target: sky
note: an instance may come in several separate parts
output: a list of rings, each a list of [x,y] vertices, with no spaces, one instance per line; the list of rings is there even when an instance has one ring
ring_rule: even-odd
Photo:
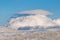
[[[29,10],[34,10],[38,9],[45,10],[52,12],[54,14],[50,17],[53,18],[60,18],[60,0],[0,0],[0,25],[4,25],[8,22],[7,21],[12,15],[17,13],[18,12]]]

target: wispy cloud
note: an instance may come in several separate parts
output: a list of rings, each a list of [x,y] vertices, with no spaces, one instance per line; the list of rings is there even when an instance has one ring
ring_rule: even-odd
[[[31,14],[42,15],[51,15],[53,13],[46,11],[48,10],[42,10],[36,9],[38,10],[30,10],[26,11],[18,12],[18,14]]]

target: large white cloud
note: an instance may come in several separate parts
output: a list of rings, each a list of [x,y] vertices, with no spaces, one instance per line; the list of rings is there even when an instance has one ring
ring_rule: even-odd
[[[17,13],[20,14],[36,14],[34,15],[28,16],[24,16],[15,18],[11,18],[11,20],[9,22],[9,27],[15,29],[19,28],[20,27],[26,27],[27,26],[32,27],[36,27],[37,26],[47,28],[45,27],[56,26],[60,26],[60,19],[55,19],[53,20],[46,15],[52,15],[50,13],[52,12],[41,10],[31,10],[29,11],[25,11]]]
[[[48,27],[49,26],[54,26],[54,25],[51,19],[47,18],[47,17],[42,15],[38,16],[39,15],[33,15],[35,16],[30,16],[22,17],[18,17],[14,19],[11,19],[11,21],[9,23],[12,28],[16,28],[20,27],[29,26],[33,27],[38,26]]]

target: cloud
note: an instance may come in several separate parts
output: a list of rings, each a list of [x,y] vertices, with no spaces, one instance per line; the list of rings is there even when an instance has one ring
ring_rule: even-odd
[[[35,16],[30,16],[22,17],[18,17],[14,19],[11,19],[9,23],[12,28],[16,28],[20,27],[29,26],[33,27],[37,26],[46,27],[50,26],[54,26],[54,25],[51,19],[50,19],[45,16],[41,15],[37,16],[39,15],[33,15]]]
[[[20,14],[31,14],[42,15],[52,15],[52,13],[45,10],[41,10],[37,9],[39,10],[32,10],[20,12],[17,13]]]
[[[35,27],[39,26],[38,27],[48,28],[46,27],[55,26],[60,26],[60,19],[53,19],[53,20],[46,15],[52,15],[50,14],[51,12],[43,10],[31,10],[29,11],[25,11],[17,13],[17,14],[21,14],[19,15],[24,14],[35,14],[33,15],[27,16],[23,16],[15,18],[11,18],[11,19],[8,23],[9,25],[7,26],[14,29],[18,29],[20,27],[26,27],[26,26],[35,28]]]
[[[41,26],[45,27],[52,26],[54,25],[51,19],[46,16],[46,15],[51,14],[47,11],[41,10],[34,10],[30,11],[20,12],[20,14],[23,13],[23,14],[26,13],[31,14],[35,14],[37,15],[23,17],[12,18],[9,23],[10,25],[10,27],[15,28],[27,26],[35,27],[36,26]],[[48,23],[49,23],[49,24],[48,25]]]
[[[58,27],[59,25],[60,27],[60,18],[56,19],[54,21]]]
[[[19,32],[17,30],[11,29],[7,27],[3,26],[0,26],[0,32],[8,32],[6,33],[11,32]]]

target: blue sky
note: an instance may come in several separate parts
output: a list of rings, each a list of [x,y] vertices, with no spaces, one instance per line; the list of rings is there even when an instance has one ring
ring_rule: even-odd
[[[9,18],[10,17],[14,14],[18,12],[27,10],[40,9],[51,11],[51,12],[55,14],[51,17],[54,18],[60,18],[60,0],[0,0],[0,25],[4,25],[7,21]]]

